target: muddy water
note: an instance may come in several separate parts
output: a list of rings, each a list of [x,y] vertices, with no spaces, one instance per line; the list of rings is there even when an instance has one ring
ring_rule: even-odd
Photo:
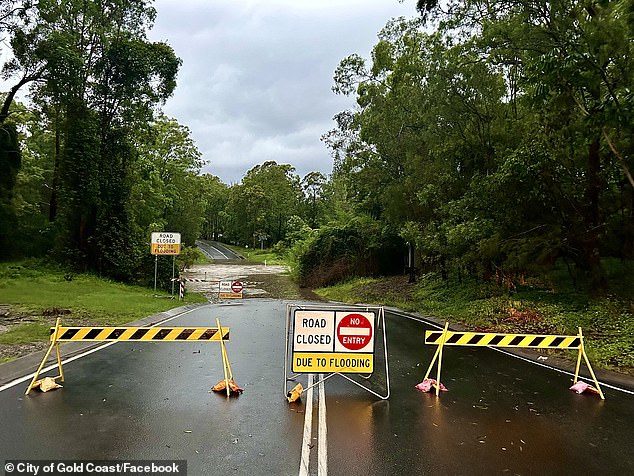
[[[213,264],[195,265],[182,273],[182,277],[186,278],[186,291],[203,293],[212,302],[216,302],[218,298],[218,281],[241,281],[244,285],[243,298],[265,298],[291,300],[295,299],[320,300],[320,297],[308,289],[300,289],[289,276],[287,267],[276,265],[246,264],[242,261],[223,261],[222,264]],[[188,281],[190,280],[202,280],[200,281]]]

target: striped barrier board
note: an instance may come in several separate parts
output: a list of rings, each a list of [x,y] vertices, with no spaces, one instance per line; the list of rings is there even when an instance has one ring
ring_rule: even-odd
[[[446,345],[473,346],[510,347],[535,348],[564,349],[579,349],[581,345],[581,336],[538,335],[540,334],[508,334],[446,331],[444,344],[443,342],[443,331],[426,331],[425,336],[425,344]]]
[[[221,334],[217,328],[160,327],[58,327],[57,339],[55,339],[55,328],[51,328],[50,335],[50,340],[65,341],[144,341],[148,342],[165,341],[175,341],[179,342],[190,341],[220,341]],[[222,340],[229,340],[229,328],[222,326]]]
[[[423,380],[419,385],[428,384],[435,389],[436,396],[440,396],[440,390],[444,388],[440,379],[443,350],[444,345],[464,346],[513,347],[520,348],[561,349],[574,349],[578,350],[576,369],[573,382],[578,383],[581,360],[584,359],[596,387],[595,389],[603,401],[605,398],[585,351],[582,331],[579,327],[579,334],[575,336],[531,334],[516,334],[448,331],[449,324],[447,321],[443,331],[425,331],[425,344],[430,344],[438,346]],[[428,379],[435,363],[437,363],[436,379]]]

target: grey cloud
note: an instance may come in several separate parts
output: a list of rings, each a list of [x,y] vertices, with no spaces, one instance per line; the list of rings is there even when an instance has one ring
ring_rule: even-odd
[[[331,172],[332,162],[326,149],[318,138],[333,126],[332,115],[353,106],[353,99],[335,96],[331,91],[333,73],[339,61],[353,52],[367,56],[376,41],[376,34],[391,17],[413,14],[414,6],[391,0],[372,2],[357,0],[271,0],[267,2],[239,0],[158,0],[154,3],[158,13],[156,25],[149,37],[155,40],[166,40],[183,60],[175,95],[166,103],[165,112],[189,127],[208,165],[204,171],[218,176],[227,183],[235,183],[253,166],[266,160],[292,164],[301,176],[315,169],[327,174]]]

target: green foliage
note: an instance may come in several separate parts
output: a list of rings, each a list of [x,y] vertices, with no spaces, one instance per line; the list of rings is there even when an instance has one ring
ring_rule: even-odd
[[[623,13],[630,3],[618,1],[589,6],[573,2],[556,2],[542,10],[531,2],[510,0],[501,2],[451,1],[449,9],[437,9],[437,2],[418,2],[423,19],[392,19],[380,33],[369,64],[357,54],[344,59],[335,72],[334,92],[356,96],[358,108],[335,115],[338,127],[323,137],[335,160],[333,180],[353,215],[367,215],[400,231],[404,239],[416,244],[420,263],[447,278],[452,274],[498,278],[512,288],[523,273],[545,273],[562,258],[575,281],[599,292],[608,282],[601,255],[631,260],[634,241],[632,211],[634,179],[625,180],[631,166],[632,139],[631,120],[632,61],[631,18]],[[431,35],[425,20],[441,20]]]
[[[230,242],[254,247],[261,247],[284,239],[288,230],[287,224],[290,217],[299,213],[300,203],[302,199],[302,192],[299,179],[294,173],[294,168],[287,164],[278,164],[274,161],[269,161],[257,165],[247,172],[241,183],[231,187],[227,207],[227,222],[224,239]]]
[[[455,324],[460,323],[474,331],[536,333],[576,335],[582,327],[587,352],[591,361],[598,366],[627,372],[634,368],[633,352],[634,346],[634,301],[613,296],[597,298],[591,298],[564,285],[567,280],[564,273],[555,279],[556,288],[541,281],[533,281],[532,285],[520,286],[512,295],[491,283],[472,280],[448,283],[434,273],[421,275],[417,284],[407,284],[402,277],[368,279],[364,278],[356,279],[315,291],[328,300],[353,303],[362,302],[392,306],[426,315],[432,315]],[[564,282],[559,281],[563,276]]]
[[[40,341],[47,341],[50,336],[50,324],[44,323],[26,323],[24,324],[20,324],[12,328],[5,332],[0,334],[0,344],[22,344]]]
[[[10,35],[14,58],[5,65],[4,72],[18,80],[7,99],[26,83],[33,82],[32,96],[36,119],[27,121],[31,132],[24,137],[29,160],[27,173],[37,172],[34,163],[38,159],[39,186],[45,186],[47,191],[36,193],[31,187],[37,183],[26,175],[19,182],[19,193],[11,206],[20,211],[17,236],[37,231],[56,243],[52,256],[81,270],[93,270],[121,280],[132,280],[139,276],[147,250],[146,235],[156,215],[137,213],[137,167],[140,155],[149,151],[137,141],[140,131],[146,130],[155,108],[172,94],[180,61],[167,44],[147,42],[146,33],[154,18],[155,10],[144,0],[112,0],[81,2],[61,2],[45,0],[21,5],[29,8],[28,15],[20,16],[18,7],[11,22],[3,24]],[[199,170],[198,153],[187,141],[188,131],[161,117],[152,126],[170,140],[148,144],[154,147],[154,167],[168,168],[174,161],[186,164],[180,172],[194,175]],[[196,218],[164,208],[158,214],[170,226],[170,215],[191,243],[197,236],[201,212],[194,207]],[[165,147],[175,147],[170,160],[161,165],[157,163]],[[48,203],[48,210],[35,204]],[[4,107],[0,121],[6,120]],[[163,182],[175,185],[163,176]]]
[[[192,267],[195,263],[203,263],[207,261],[204,254],[196,247],[186,246],[182,246],[180,255],[178,255],[176,259],[179,270],[182,271]]]
[[[16,237],[14,232],[17,225],[17,219],[15,210],[12,205],[13,191],[16,181],[17,174],[21,164],[21,155],[19,147],[17,133],[15,125],[6,123],[0,125],[0,260],[9,258],[14,252],[16,245],[15,241]]]
[[[403,242],[398,236],[381,227],[377,222],[367,219],[358,219],[341,226],[325,226],[314,232],[306,239],[295,243],[290,252],[293,272],[302,286],[316,287],[352,276],[363,276],[399,272],[402,268]]]

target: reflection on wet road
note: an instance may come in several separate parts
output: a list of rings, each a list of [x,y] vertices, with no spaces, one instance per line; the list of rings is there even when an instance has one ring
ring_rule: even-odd
[[[387,312],[387,330],[392,397],[384,402],[337,376],[326,380],[324,392],[315,391],[311,412],[306,412],[306,395],[300,403],[289,405],[283,395],[284,342],[286,303],[278,300],[248,299],[240,303],[208,305],[180,315],[165,326],[213,326],[217,316],[232,332],[227,348],[236,382],[246,390],[240,397],[230,399],[208,391],[223,375],[219,346],[212,343],[184,343],[162,344],[120,343],[65,365],[66,381],[63,389],[44,394],[36,392],[24,397],[26,383],[0,391],[0,454],[6,459],[187,459],[190,475],[209,474],[299,475],[306,413],[311,413],[307,474],[354,475],[426,474],[438,471],[449,474],[569,474],[573,473],[634,474],[634,457],[630,448],[634,437],[634,396],[606,388],[606,401],[569,391],[570,376],[539,367],[486,348],[447,348],[443,357],[443,382],[450,390],[439,397],[413,389],[423,376],[436,348],[424,345],[424,330],[431,328],[423,323]],[[373,377],[368,384],[383,394],[382,379]],[[319,471],[320,450],[326,466]]]

